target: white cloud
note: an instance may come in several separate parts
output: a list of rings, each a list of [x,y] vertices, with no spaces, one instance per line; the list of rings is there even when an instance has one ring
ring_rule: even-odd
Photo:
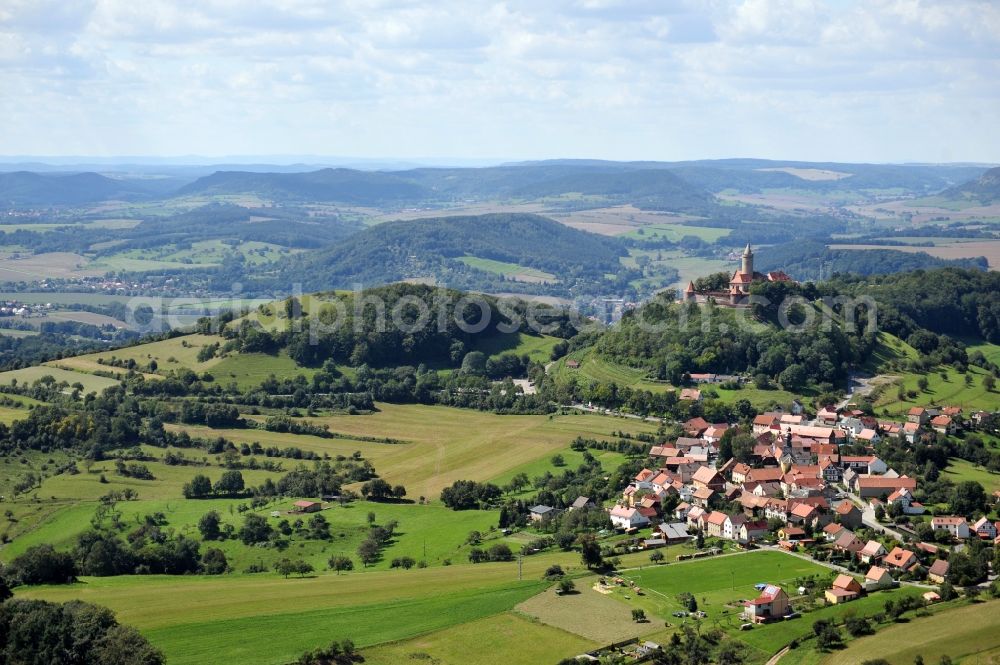
[[[429,156],[534,158],[566,156],[659,159],[742,156],[884,161],[910,159],[998,161],[1000,146],[1000,5],[990,2],[763,0],[664,3],[652,0],[463,1],[354,0],[332,3],[319,0],[170,2],[166,0],[99,0],[73,3],[8,0],[0,6],[0,144],[7,154],[180,154],[301,153],[412,157]]]

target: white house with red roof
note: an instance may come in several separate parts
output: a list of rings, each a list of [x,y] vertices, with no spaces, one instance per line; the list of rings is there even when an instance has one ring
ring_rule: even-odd
[[[616,527],[624,529],[638,528],[649,524],[649,519],[635,508],[617,505],[609,511],[609,516],[611,521]]]
[[[956,516],[934,516],[931,520],[931,526],[935,531],[940,530],[947,531],[951,537],[958,539],[968,539],[970,535],[970,531],[968,523],[964,517]]]

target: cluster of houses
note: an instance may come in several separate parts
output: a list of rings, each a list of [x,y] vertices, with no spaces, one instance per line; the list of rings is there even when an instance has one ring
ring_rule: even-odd
[[[44,315],[54,307],[51,303],[39,304],[24,303],[16,300],[5,300],[0,302],[0,316],[5,317],[16,316],[27,317],[33,315]]]

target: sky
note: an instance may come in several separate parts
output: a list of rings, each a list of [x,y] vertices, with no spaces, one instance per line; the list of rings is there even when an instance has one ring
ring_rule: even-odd
[[[736,157],[859,162],[1000,162],[1000,1],[842,0],[701,0],[510,0],[502,3],[473,0],[202,0],[182,3],[159,0],[0,0],[0,153],[7,155],[333,155],[375,158],[481,160],[580,158],[671,160]]]

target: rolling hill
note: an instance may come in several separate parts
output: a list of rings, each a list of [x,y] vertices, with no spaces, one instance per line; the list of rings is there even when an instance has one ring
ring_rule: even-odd
[[[42,174],[25,171],[0,173],[0,207],[74,205],[114,199],[134,200],[148,198],[152,195],[151,189],[156,189],[152,185],[135,180],[112,179],[96,173],[84,173],[66,174],[60,173]]]
[[[561,285],[581,281],[601,282],[606,273],[622,273],[619,260],[626,253],[619,241],[570,228],[545,217],[529,214],[488,214],[477,216],[457,216],[385,223],[362,231],[331,247],[309,255],[284,269],[283,280],[302,284],[305,289],[351,288],[354,284],[373,285],[415,278],[432,278],[457,288],[481,288],[487,282],[500,282],[502,278],[461,259],[468,257],[513,264],[559,276]]]
[[[952,188],[942,194],[947,197],[954,199],[972,199],[977,200],[983,204],[989,204],[1000,200],[1000,166],[987,171],[977,179],[973,180]]]
[[[374,205],[387,203],[420,200],[431,194],[424,188],[395,174],[384,172],[370,172],[339,168],[328,168],[316,171],[301,173],[260,173],[241,171],[221,171],[201,178],[179,189],[177,195],[254,194],[263,198],[286,199],[301,201],[336,202],[360,205]]]

